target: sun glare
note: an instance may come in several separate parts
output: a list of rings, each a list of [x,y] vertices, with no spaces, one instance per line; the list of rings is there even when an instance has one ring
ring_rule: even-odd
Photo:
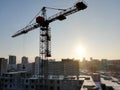
[[[85,49],[84,47],[77,47],[76,50],[76,52],[79,58],[80,58],[84,57]]]
[[[83,47],[79,47],[76,49],[78,54],[81,55],[84,53],[84,48]]]

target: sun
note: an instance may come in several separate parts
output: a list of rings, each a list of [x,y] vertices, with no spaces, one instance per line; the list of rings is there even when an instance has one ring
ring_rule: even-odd
[[[79,55],[82,55],[84,53],[85,49],[82,47],[78,47],[76,50]]]
[[[85,49],[84,47],[80,46],[76,48],[76,52],[79,58],[80,57],[84,57]]]

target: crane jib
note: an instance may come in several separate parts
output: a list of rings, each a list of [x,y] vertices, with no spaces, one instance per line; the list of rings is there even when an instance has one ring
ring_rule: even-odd
[[[39,18],[38,18],[38,21],[36,17],[36,21],[38,23],[36,23],[29,25],[22,29],[18,31],[13,35],[11,36],[14,37],[18,36],[24,34],[25,34],[30,31],[42,26],[45,27],[43,26],[50,25],[48,24],[56,20],[62,20],[66,19],[66,15],[67,16],[74,13],[79,11],[82,10],[86,9],[87,7],[87,5],[83,2],[77,2],[75,5],[67,9],[65,9],[58,13],[54,15],[53,15],[46,20],[43,20],[45,19],[41,17]],[[39,21],[39,20],[40,18],[42,21],[43,22]]]

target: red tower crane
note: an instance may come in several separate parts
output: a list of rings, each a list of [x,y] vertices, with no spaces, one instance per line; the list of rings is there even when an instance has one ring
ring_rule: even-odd
[[[48,7],[44,7],[40,10],[42,11],[42,15],[37,17],[36,19],[36,23],[34,23],[30,25],[28,25],[22,29],[18,31],[13,35],[11,36],[13,37],[20,36],[18,35],[26,34],[26,33],[35,29],[39,27],[40,27],[40,49],[39,47],[40,51],[40,54],[42,59],[46,58],[51,57],[51,45],[50,47],[51,41],[51,35],[49,25],[51,22],[58,20],[62,21],[62,20],[66,19],[66,15],[67,16],[74,13],[79,11],[82,10],[86,9],[87,8],[87,4],[86,6],[85,2],[81,1],[82,2],[78,2],[73,6],[67,9],[64,9],[58,13],[55,13],[57,14],[51,16],[48,18],[47,19],[46,12],[46,8]],[[60,8],[59,10],[61,10]]]

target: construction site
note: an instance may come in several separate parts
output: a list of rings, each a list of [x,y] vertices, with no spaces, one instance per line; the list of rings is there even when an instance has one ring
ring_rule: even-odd
[[[48,67],[49,57],[53,56],[51,54],[51,31],[52,31],[50,26],[50,22],[51,23],[57,20],[62,21],[64,21],[67,17],[68,16],[75,13],[85,9],[87,8],[87,4],[83,1],[79,1],[81,2],[76,2],[73,6],[66,9],[57,8],[44,6],[37,14],[29,23],[27,26],[19,30],[14,34],[13,33],[12,38],[14,38],[24,34],[26,34],[30,31],[34,30],[38,28],[40,29],[39,38],[38,37],[39,41],[39,50],[38,71],[40,72],[36,74],[38,75],[34,75],[35,77],[32,76],[31,78],[26,78],[25,82],[27,80],[28,82],[32,80],[32,82],[37,82],[33,80],[35,79],[40,81],[42,80],[42,84],[41,82],[36,83],[36,84],[34,83],[35,86],[28,85],[25,84],[24,88],[28,88],[30,90],[54,90],[52,85],[49,89],[49,81],[51,81],[50,78],[51,76],[51,80],[53,76],[49,74],[48,73]],[[62,84],[61,88],[60,86],[56,87],[57,90],[71,90],[69,89],[67,83],[65,87],[62,87],[64,82],[60,81],[64,79],[61,79],[59,82],[59,79],[57,79],[61,75],[57,75],[56,79],[58,83],[60,83]],[[75,81],[75,87],[71,87],[71,89],[74,88],[76,88],[76,90],[79,90],[81,86],[82,85],[80,84],[81,85],[76,84],[76,83],[80,82],[81,83],[83,82],[81,81],[79,81],[79,70],[78,68],[77,74],[75,74],[77,77],[77,81]],[[60,12],[57,13],[49,17],[47,17],[47,13],[46,13],[48,9],[60,11]],[[64,76],[66,77],[70,75],[68,74],[66,75]],[[10,90],[17,90],[15,89],[8,89]],[[70,81],[71,84],[73,84],[72,82],[74,81]],[[36,22],[33,22],[35,18]],[[77,85],[79,86],[77,87],[76,87]],[[55,83],[54,85],[56,86]],[[7,90],[7,89],[3,89],[6,90]]]

